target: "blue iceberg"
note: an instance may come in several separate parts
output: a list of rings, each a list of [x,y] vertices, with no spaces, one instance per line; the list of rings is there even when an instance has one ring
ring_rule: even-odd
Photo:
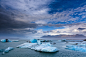
[[[10,47],[6,48],[3,52],[3,54],[7,53],[15,48],[12,47]]]
[[[86,52],[86,44],[80,44],[76,45],[69,45],[65,46],[68,47],[66,49],[77,51]]]
[[[1,42],[13,42],[11,40],[7,39],[1,39]]]
[[[30,42],[33,43],[37,43],[37,39],[31,39]]]

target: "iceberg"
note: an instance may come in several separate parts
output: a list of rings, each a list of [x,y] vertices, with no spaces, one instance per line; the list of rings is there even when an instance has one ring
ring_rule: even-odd
[[[10,40],[13,42],[19,42],[19,40]]]
[[[37,43],[24,43],[20,45],[17,46],[17,48],[29,48],[37,51],[48,52],[55,52],[59,50],[55,47],[51,47],[53,46],[49,43],[42,43],[42,45],[40,41]]]
[[[65,46],[68,47],[66,49],[77,51],[86,52],[86,44],[80,44],[76,45],[69,45]]]
[[[1,39],[1,42],[13,42],[11,40],[7,39]]]
[[[9,51],[15,49],[13,47],[10,47],[6,48],[4,52],[6,53],[9,52]]]
[[[37,43],[37,39],[31,39],[30,42],[33,43]]]
[[[35,50],[40,51],[41,51],[41,49],[52,45],[49,43],[44,43],[46,44],[41,44],[41,45],[35,48]]]
[[[14,49],[13,47],[9,47],[5,49],[2,54],[8,53],[10,51]]]
[[[34,50],[38,47],[40,46],[38,45],[34,45],[36,46],[34,46],[30,48]]]
[[[39,45],[42,44],[40,40],[37,40],[37,44]]]
[[[43,48],[40,50],[43,52],[56,52],[60,50],[55,47],[49,47],[51,46]]]

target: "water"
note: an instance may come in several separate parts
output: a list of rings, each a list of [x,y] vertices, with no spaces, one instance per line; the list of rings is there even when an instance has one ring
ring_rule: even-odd
[[[14,50],[10,51],[10,52],[3,55],[1,55],[2,51],[1,53],[0,51],[0,57],[86,57],[86,53],[82,52],[74,51],[65,49],[66,45],[69,45],[69,43],[61,42],[56,41],[58,40],[53,40],[53,42],[57,43],[54,45],[53,46],[57,47],[59,50],[59,52],[53,53],[47,53],[39,52],[29,49],[25,49],[17,48],[15,47],[21,44],[26,42],[28,40],[21,40],[18,42],[12,42],[4,43],[0,42],[0,49],[4,49],[8,47],[14,47]]]

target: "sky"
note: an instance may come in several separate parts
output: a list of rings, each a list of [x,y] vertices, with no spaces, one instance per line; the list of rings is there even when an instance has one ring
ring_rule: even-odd
[[[86,36],[86,0],[0,0],[0,38],[39,38],[45,35],[62,35],[60,34],[70,35],[81,34],[85,36]]]

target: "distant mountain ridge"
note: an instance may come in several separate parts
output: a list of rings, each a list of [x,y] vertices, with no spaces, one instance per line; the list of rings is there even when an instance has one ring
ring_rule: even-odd
[[[81,34],[77,34],[75,35],[54,35],[56,36],[48,35],[43,36],[40,38],[54,38],[52,37],[57,38],[65,38],[70,37],[68,38],[75,37],[86,37],[86,36],[85,36]]]

